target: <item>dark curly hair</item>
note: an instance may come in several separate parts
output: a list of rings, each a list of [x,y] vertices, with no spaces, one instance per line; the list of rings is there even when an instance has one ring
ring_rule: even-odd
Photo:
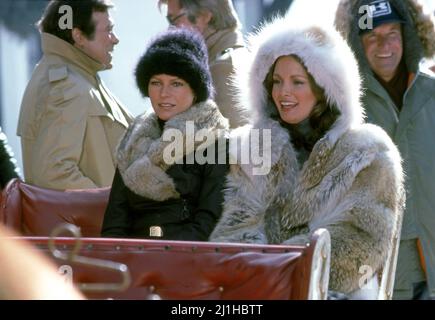
[[[309,117],[309,123],[312,129],[311,133],[307,136],[304,135],[297,130],[295,126],[284,122],[280,117],[272,98],[273,78],[273,74],[278,58],[271,67],[263,83],[268,95],[268,103],[272,104],[275,108],[270,112],[270,117],[278,121],[285,128],[289,130],[293,143],[296,148],[303,148],[309,151],[311,151],[316,142],[325,135],[340,115],[341,114],[337,107],[333,104],[329,104],[326,98],[324,91],[315,81],[312,75],[308,71],[302,60],[297,55],[289,55],[302,65],[308,76],[310,86],[317,100],[317,103]]]

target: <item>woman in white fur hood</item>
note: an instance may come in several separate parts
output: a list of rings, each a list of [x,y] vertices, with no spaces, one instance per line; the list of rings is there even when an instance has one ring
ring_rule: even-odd
[[[363,123],[363,112],[360,102],[360,78],[355,58],[348,46],[335,30],[313,25],[305,27],[299,22],[280,18],[265,26],[249,39],[252,61],[248,63],[247,70],[239,70],[235,83],[239,88],[240,102],[255,111],[253,129],[271,130],[272,145],[264,141],[258,146],[268,153],[264,148],[270,147],[271,170],[266,175],[254,175],[251,170],[253,165],[233,164],[228,176],[223,215],[210,237],[210,241],[225,242],[305,244],[316,228],[325,228],[330,232],[332,248],[330,282],[329,289],[348,294],[359,289],[360,271],[361,266],[370,266],[374,272],[380,269],[385,261],[404,204],[403,179],[400,155],[387,134],[379,127]]]

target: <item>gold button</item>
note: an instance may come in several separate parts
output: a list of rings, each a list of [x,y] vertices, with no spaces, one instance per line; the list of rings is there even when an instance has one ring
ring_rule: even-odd
[[[161,227],[159,226],[151,226],[149,230],[149,235],[152,237],[163,237],[163,231]]]

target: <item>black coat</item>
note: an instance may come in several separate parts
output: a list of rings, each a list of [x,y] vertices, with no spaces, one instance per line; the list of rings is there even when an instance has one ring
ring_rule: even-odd
[[[7,139],[0,127],[0,186],[2,190],[11,179],[19,177],[17,168],[15,164],[17,162],[13,159],[13,155],[10,148],[7,143]]]
[[[136,194],[126,187],[118,170],[116,170],[108,205],[103,223],[102,236],[107,237],[114,237],[179,240],[206,241],[221,215],[223,200],[223,190],[225,179],[228,169],[228,165],[208,164],[202,165],[194,164],[190,165],[184,164],[177,164],[170,167],[166,172],[174,180],[177,190],[182,196],[178,199],[171,199],[164,201],[151,200]],[[160,226],[163,231],[163,237],[156,238],[149,235],[151,226]]]
[[[176,240],[207,241],[221,215],[223,204],[223,190],[229,168],[228,161],[228,141],[225,133],[228,129],[228,121],[223,117],[213,102],[206,102],[194,106],[163,124],[159,122],[154,114],[139,116],[127,131],[120,144],[117,154],[118,167],[116,171],[108,204],[103,222],[102,237],[115,237]],[[186,121],[194,121],[196,128],[207,128],[210,133],[217,133],[212,150],[206,149],[204,155],[207,156],[207,152],[212,152],[214,161],[207,160],[201,165],[195,159],[194,164],[187,164],[185,149],[183,153],[182,164],[178,163],[169,165],[164,161],[164,151],[170,143],[161,138],[165,130],[176,129],[180,132],[186,131]],[[152,236],[151,227],[157,227],[164,232],[162,236]],[[219,154],[226,156],[226,162],[219,158]],[[226,145],[226,149],[219,148],[220,143]],[[225,163],[220,165],[218,160]]]

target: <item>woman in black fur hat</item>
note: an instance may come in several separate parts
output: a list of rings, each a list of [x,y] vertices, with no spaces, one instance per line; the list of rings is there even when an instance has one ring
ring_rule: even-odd
[[[221,214],[223,198],[222,191],[226,174],[228,169],[226,152],[218,153],[226,148],[226,139],[228,128],[228,120],[223,117],[213,101],[213,88],[208,63],[207,50],[200,35],[185,29],[170,29],[153,40],[138,63],[135,74],[138,87],[143,95],[150,98],[154,113],[139,115],[128,130],[119,145],[116,156],[118,164],[103,224],[102,235],[106,237],[127,237],[155,239],[206,241]]]

